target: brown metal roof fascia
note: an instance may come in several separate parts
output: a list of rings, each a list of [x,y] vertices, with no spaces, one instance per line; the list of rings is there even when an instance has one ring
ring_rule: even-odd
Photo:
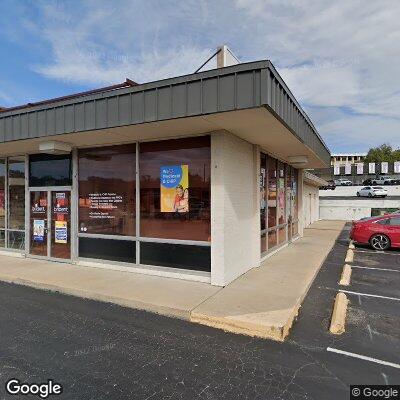
[[[28,103],[24,105],[17,106],[8,108],[4,108],[0,107],[0,112],[12,111],[44,105],[50,104],[58,102],[91,95],[101,93],[109,92],[114,90],[121,89],[138,85],[137,83],[127,78],[125,82],[105,87],[82,92],[60,97],[45,100],[38,102],[32,103]]]

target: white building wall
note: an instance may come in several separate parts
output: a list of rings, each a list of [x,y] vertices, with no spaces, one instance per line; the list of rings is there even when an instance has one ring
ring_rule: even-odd
[[[380,199],[324,199],[323,196],[320,200],[320,211],[321,219],[330,220],[342,220],[349,221],[371,216],[372,208],[387,209],[400,209],[400,202],[397,200],[391,200],[390,198]]]
[[[260,265],[260,223],[258,179],[257,165],[259,165],[259,154],[257,147],[245,141],[226,131],[211,133],[211,236],[212,240],[211,249],[211,281],[213,285],[224,286],[252,268]]]

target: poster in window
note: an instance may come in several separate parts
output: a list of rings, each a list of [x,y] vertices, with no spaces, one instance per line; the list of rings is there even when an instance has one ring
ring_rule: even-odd
[[[67,221],[55,221],[55,243],[63,244],[67,244],[67,236],[68,232]]]
[[[375,172],[375,163],[369,163],[369,174],[374,174]]]
[[[362,163],[357,163],[357,173],[358,175],[362,175],[363,174],[363,170],[364,164]]]
[[[346,175],[350,175],[351,173],[351,165],[350,163],[346,163],[345,166],[345,173]]]
[[[400,173],[400,161],[395,161],[394,164],[394,173]]]
[[[45,227],[45,221],[43,220],[34,220],[33,225],[33,241],[38,242],[42,242],[44,241]]]
[[[388,162],[382,162],[381,165],[381,173],[388,173]]]
[[[160,210],[164,213],[185,213],[189,212],[189,188],[188,165],[176,165],[174,166],[162,166],[160,169]]]

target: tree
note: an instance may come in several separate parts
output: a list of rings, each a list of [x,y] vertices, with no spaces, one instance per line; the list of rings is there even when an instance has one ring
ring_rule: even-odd
[[[389,162],[400,161],[400,149],[395,150],[388,144],[382,144],[382,145],[374,148],[370,148],[364,162],[368,163],[370,162],[372,163]]]

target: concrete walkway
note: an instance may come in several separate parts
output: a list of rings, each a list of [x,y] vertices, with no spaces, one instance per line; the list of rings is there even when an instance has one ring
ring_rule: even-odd
[[[191,316],[192,321],[234,332],[283,341],[287,335],[298,312],[302,302],[322,264],[344,226],[345,222],[341,221],[318,221],[309,228],[304,230],[304,237],[269,258],[259,267],[250,271],[229,285],[192,311]]]
[[[0,256],[0,280],[97,300],[115,303],[124,306],[141,309],[189,320],[234,332],[278,340],[283,340],[287,334],[305,295],[321,265],[344,225],[342,221],[319,221],[306,230],[304,237],[267,259],[260,268],[253,269],[224,288],[214,287],[209,284],[148,275],[29,259]]]

